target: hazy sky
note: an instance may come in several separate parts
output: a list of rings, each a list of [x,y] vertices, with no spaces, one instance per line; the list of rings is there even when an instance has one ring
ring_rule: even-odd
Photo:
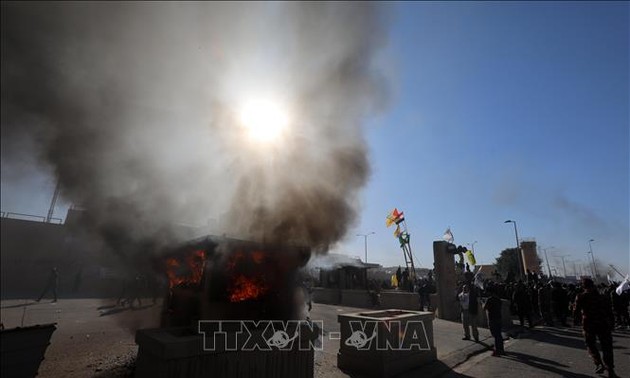
[[[388,51],[395,92],[390,110],[368,131],[374,172],[363,197],[362,221],[341,249],[347,253],[363,256],[363,238],[354,234],[375,231],[369,238],[369,260],[387,264],[404,264],[397,242],[384,224],[385,216],[394,207],[404,211],[412,237],[412,247],[422,266],[432,265],[432,240],[439,240],[450,225],[457,244],[476,242],[477,261],[491,263],[502,249],[515,246],[514,225],[502,223],[509,218],[517,221],[520,237],[531,237],[544,247],[557,247],[548,251],[551,265],[562,266],[552,255],[572,255],[566,259],[586,261],[591,237],[595,257],[627,270],[630,264],[629,227],[629,4],[624,2],[606,3],[569,2],[567,3],[405,3],[398,6]]]
[[[400,3],[393,8],[389,44],[381,57],[383,73],[392,81],[390,107],[376,119],[370,120],[367,131],[372,175],[361,197],[360,221],[335,251],[363,257],[363,238],[356,233],[376,232],[369,239],[369,261],[389,265],[405,264],[392,228],[385,228],[385,216],[395,207],[405,212],[415,256],[423,268],[432,266],[432,241],[440,240],[445,229],[450,226],[457,245],[477,241],[475,248],[478,262],[491,264],[501,250],[515,245],[513,224],[503,224],[506,219],[516,220],[521,238],[535,238],[539,245],[549,248],[550,264],[561,269],[561,262],[552,255],[572,255],[566,259],[587,262],[588,240],[592,238],[595,257],[627,271],[630,266],[629,215],[630,154],[629,149],[629,6],[627,2],[443,3]],[[22,167],[2,170],[2,211],[46,215],[55,180],[31,168],[27,160]],[[63,218],[67,204],[60,204],[55,215]]]

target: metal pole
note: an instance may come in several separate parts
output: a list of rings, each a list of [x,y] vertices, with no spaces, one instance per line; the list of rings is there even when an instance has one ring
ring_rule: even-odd
[[[515,234],[516,240],[516,248],[518,264],[519,274],[519,278],[522,279],[523,277],[523,267],[522,256],[520,248],[518,234],[516,221],[511,220],[507,220],[503,223],[513,223],[514,225]]]
[[[594,255],[592,250],[592,246],[591,244],[594,240],[595,239],[590,239],[589,242],[589,250],[591,255],[593,266],[594,276],[595,274],[594,279],[597,279],[599,275],[598,274],[594,258]]]
[[[571,256],[569,255],[564,255],[560,256],[556,256],[562,259],[564,275],[565,279],[566,277],[566,272],[565,257]]]
[[[46,223],[50,223],[54,213],[54,211],[59,194],[60,190],[60,185],[59,181],[57,181],[54,192],[49,209],[46,219]]]
[[[364,247],[365,259],[365,263],[368,263],[368,247],[367,240],[369,235],[372,235],[376,233],[374,232],[369,232],[371,233],[363,234],[357,234],[357,236],[361,236],[364,237]]]
[[[545,254],[545,258],[548,269],[549,277],[552,278],[553,278],[552,274],[551,273],[551,269],[548,261],[547,250],[549,249],[556,248],[554,247],[546,247],[548,248],[543,248],[544,254]]]
[[[611,264],[608,265],[618,274],[623,278],[621,279],[625,279],[625,277],[622,273],[617,270],[615,266]]]

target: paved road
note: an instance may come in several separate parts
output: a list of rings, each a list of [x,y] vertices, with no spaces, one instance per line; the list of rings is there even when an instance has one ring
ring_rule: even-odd
[[[134,329],[156,326],[158,322],[160,306],[147,302],[142,308],[133,310],[117,307],[114,300],[94,299],[63,299],[55,304],[45,301],[39,303],[29,300],[2,301],[1,320],[7,328],[19,326],[24,316],[24,325],[30,325],[56,322],[58,327],[53,335],[44,360],[40,367],[39,377],[119,377],[128,375],[131,371],[137,350],[134,340]],[[461,326],[456,323],[437,320],[434,322],[435,336],[435,344],[438,350],[438,357],[452,366],[464,361],[469,355],[485,348],[484,344],[461,340]],[[323,337],[324,350],[315,354],[315,376],[323,378],[336,377],[349,377],[337,368],[337,352],[339,348],[339,342]],[[323,321],[325,334],[339,331],[337,317],[339,313],[365,311],[364,309],[318,304],[314,304],[311,319]],[[490,336],[487,330],[480,330],[482,342]],[[436,369],[425,369],[423,376],[428,377],[428,370],[436,372]],[[441,368],[448,369],[445,363]]]
[[[40,377],[120,377],[128,375],[132,370],[137,350],[134,340],[134,329],[155,326],[159,315],[160,306],[147,303],[142,308],[133,310],[116,307],[114,300],[86,299],[61,300],[57,303],[25,301],[2,301],[1,320],[7,328],[19,326],[24,316],[24,325],[56,322],[58,326],[40,369]],[[485,329],[480,329],[481,343],[461,340],[462,333],[461,324],[436,319],[434,323],[435,341],[439,362],[410,373],[403,377],[498,377],[523,375],[529,377],[596,377],[577,328],[541,328],[506,343],[507,357],[500,358],[490,357],[489,348],[491,344],[489,332]],[[319,378],[349,377],[335,366],[338,343],[324,337],[324,351],[315,353],[315,376]],[[312,320],[323,320],[325,333],[338,331],[337,315],[346,312],[366,311],[355,308],[315,304],[311,316]],[[630,332],[615,334],[615,355],[619,376],[630,378]]]
[[[565,328],[541,327],[527,333],[519,335],[518,339],[510,341],[506,345],[507,356],[503,357],[492,357],[489,351],[472,358],[465,363],[455,368],[453,373],[445,376],[450,377],[520,377],[570,377],[575,378],[602,377],[607,375],[599,375],[594,373],[594,366],[586,351],[580,328],[572,327]],[[614,353],[617,375],[623,378],[630,378],[630,331],[614,332]]]

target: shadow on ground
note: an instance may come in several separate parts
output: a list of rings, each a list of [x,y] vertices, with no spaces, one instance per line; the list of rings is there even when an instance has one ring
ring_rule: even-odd
[[[144,305],[146,306],[134,307],[123,307],[113,306],[115,307],[104,306],[102,307],[109,308],[105,311],[101,310],[100,316],[107,316],[119,313],[126,311],[136,311],[146,309],[154,306],[152,305]]]
[[[16,304],[12,305],[4,306],[0,307],[0,309],[5,309],[16,308],[25,307],[38,304],[42,302],[40,302],[32,301],[32,302]]]
[[[503,358],[528,365],[535,368],[556,374],[559,376],[570,378],[588,378],[592,376],[571,372],[560,368],[567,367],[568,366],[555,361],[538,357],[517,352],[508,352]]]

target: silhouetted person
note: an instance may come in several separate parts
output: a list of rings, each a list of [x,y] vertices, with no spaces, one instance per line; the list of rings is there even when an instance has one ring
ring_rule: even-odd
[[[477,324],[478,302],[476,291],[474,287],[470,290],[468,285],[463,285],[462,292],[458,295],[461,311],[461,317],[464,330],[464,335],[463,340],[470,340],[470,330],[472,327],[472,335],[475,341],[479,342],[479,334]]]
[[[137,300],[138,302],[138,306],[141,307],[142,305],[141,300],[140,298],[143,293],[144,281],[143,277],[141,275],[137,275],[134,280],[133,283],[133,287],[131,296],[128,298],[130,299],[129,304],[132,308],[133,306],[135,301]]]
[[[518,315],[521,327],[524,327],[524,319],[527,318],[529,327],[532,328],[533,326],[532,318],[531,301],[525,286],[520,280],[512,296],[512,301],[515,306],[517,315]]]
[[[399,266],[395,274],[396,276],[397,283],[398,287],[401,287],[402,273],[401,267]]]
[[[567,326],[566,320],[567,316],[569,301],[568,295],[566,291],[559,282],[555,282],[552,289],[551,294],[551,300],[552,310],[555,316],[561,324],[563,326]]]
[[[591,279],[586,278],[581,281],[585,291],[577,296],[575,310],[578,317],[581,313],[582,319],[583,332],[587,349],[595,365],[595,370],[597,374],[602,373],[608,369],[608,377],[617,377],[614,371],[614,358],[611,332],[614,324],[614,319],[609,300],[599,293],[596,287]],[[597,345],[596,339],[599,339],[602,348],[603,358],[603,364]]]
[[[474,274],[471,272],[470,267],[468,263],[467,262],[465,266],[464,279],[466,284],[468,285],[472,285],[474,277]]]
[[[76,273],[73,285],[73,289],[72,290],[74,294],[78,293],[79,289],[81,285],[82,279],[82,268],[83,270],[82,266],[77,273]]]
[[[617,294],[616,290],[612,290],[610,294],[614,312],[615,312],[617,328],[625,326],[630,330],[630,316],[628,312],[628,307],[630,303],[630,291],[623,291],[621,295]]]
[[[409,290],[409,269],[407,268],[406,267],[402,274],[402,282],[403,280],[402,288],[405,290]]]
[[[484,305],[484,310],[487,312],[488,324],[491,334],[494,338],[494,349],[493,356],[499,356],[505,354],[502,333],[502,301],[498,296],[494,287],[488,288],[490,296]]]
[[[545,284],[541,286],[538,290],[538,302],[539,306],[540,314],[546,326],[553,326],[553,320],[551,309],[551,287]]]
[[[56,267],[51,268],[51,272],[46,285],[44,289],[41,294],[37,300],[37,302],[41,301],[42,298],[46,295],[49,290],[53,291],[54,298],[52,302],[57,302],[58,275],[58,272]]]

